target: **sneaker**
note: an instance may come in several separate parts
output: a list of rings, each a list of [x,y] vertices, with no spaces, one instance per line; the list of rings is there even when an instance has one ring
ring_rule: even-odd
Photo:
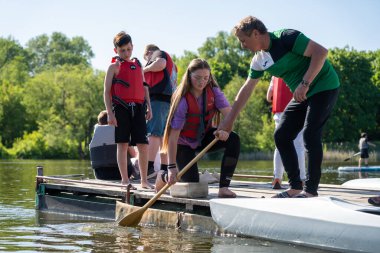
[[[282,189],[281,183],[280,179],[275,178],[272,183],[272,189]]]

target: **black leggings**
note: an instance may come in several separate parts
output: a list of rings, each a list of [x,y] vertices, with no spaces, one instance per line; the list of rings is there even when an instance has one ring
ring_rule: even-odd
[[[335,89],[318,93],[310,97],[305,101],[298,103],[293,99],[286,108],[281,118],[279,125],[274,134],[275,144],[279,151],[283,164],[288,176],[291,189],[302,189],[302,183],[300,177],[297,154],[293,142],[300,131],[304,128],[304,133],[303,135],[306,153],[308,156],[308,163],[307,178],[304,190],[309,193],[316,195],[321,175],[321,165],[323,157],[322,140],[322,133],[323,127],[329,117],[338,97],[339,89]]]
[[[237,164],[240,152],[240,140],[239,136],[235,132],[231,132],[227,141],[219,141],[215,143],[213,147],[211,147],[208,153],[224,149],[224,154],[222,159],[221,168],[219,187],[228,187],[232,178],[234,172]],[[200,146],[196,149],[192,149],[191,147],[184,145],[177,145],[177,155],[176,159],[177,165],[179,170],[181,170],[196,156],[196,152],[199,152],[205,148],[215,137],[213,133],[216,129],[212,127],[205,135]],[[184,182],[199,182],[199,173],[197,163],[196,163],[182,176],[181,181]]]

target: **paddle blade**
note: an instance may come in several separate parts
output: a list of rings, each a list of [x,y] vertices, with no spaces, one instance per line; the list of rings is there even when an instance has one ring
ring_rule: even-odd
[[[344,161],[347,161],[351,159],[351,157],[344,159]]]
[[[122,226],[133,227],[137,226],[141,220],[141,219],[144,214],[146,210],[147,209],[143,207],[131,213],[130,213],[118,221],[118,225]]]

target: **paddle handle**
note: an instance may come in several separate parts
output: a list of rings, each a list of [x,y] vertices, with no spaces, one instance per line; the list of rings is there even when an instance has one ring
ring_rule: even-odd
[[[183,175],[185,173],[205,154],[218,140],[218,138],[216,138],[211,142],[198,154],[177,174],[177,180],[179,180]],[[170,188],[170,184],[166,184],[160,191],[143,206],[144,209],[146,209],[153,205],[158,198],[164,193],[165,193],[168,188]]]

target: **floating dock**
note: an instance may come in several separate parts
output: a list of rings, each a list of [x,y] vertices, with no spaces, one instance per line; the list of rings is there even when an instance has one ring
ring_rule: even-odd
[[[43,167],[37,167],[38,172],[36,178],[36,209],[41,211],[89,217],[110,220],[114,220],[124,216],[137,208],[142,206],[155,195],[155,191],[140,188],[138,183],[134,184],[138,190],[129,190],[121,187],[120,183],[116,182],[92,179],[85,179],[80,175],[50,176],[43,176]],[[143,216],[140,225],[148,225],[169,227],[211,233],[221,233],[225,232],[211,219],[210,199],[217,198],[218,188],[218,183],[208,184],[209,192],[207,198],[200,198],[196,199],[171,197],[169,193],[163,194]],[[247,198],[269,198],[280,191],[272,189],[270,176],[237,175],[237,179],[245,178],[251,181],[232,180],[230,189],[236,193],[238,197]],[[345,200],[353,203],[366,204],[369,197],[378,194],[378,190],[371,188],[321,184],[318,191],[319,196],[330,196]],[[254,182],[255,178],[268,179],[268,182]],[[286,188],[287,184],[282,185]]]

